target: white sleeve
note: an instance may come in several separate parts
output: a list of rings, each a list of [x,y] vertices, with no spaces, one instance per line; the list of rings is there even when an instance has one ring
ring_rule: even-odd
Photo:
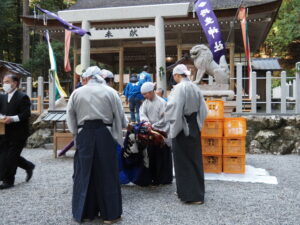
[[[14,122],[19,122],[20,121],[19,116],[15,115],[16,116],[10,116],[10,117],[13,121]]]
[[[123,107],[122,102],[119,96],[117,96],[117,100],[116,102],[118,111],[121,118],[122,126],[122,128],[126,128],[128,125],[128,120],[125,115]]]
[[[169,100],[168,100],[165,112],[165,120],[170,123],[170,138],[175,138],[180,131],[183,130],[183,117],[183,113],[185,101],[182,97],[185,94],[181,92],[185,91],[180,87],[175,87],[170,96],[169,95]]]
[[[67,114],[66,119],[68,127],[70,131],[73,135],[76,135],[77,133],[77,129],[78,129],[77,125],[77,121],[76,112],[74,106],[74,92],[73,92],[70,97],[69,102],[68,100],[67,110]]]
[[[152,125],[155,129],[167,132],[169,132],[169,123],[170,122],[166,121],[165,115],[165,111],[167,103],[165,101],[163,105],[162,103],[159,107],[160,110],[159,115],[159,120],[155,123]]]
[[[147,115],[146,102],[148,101],[144,101],[140,107],[139,111],[140,121],[147,122],[149,122],[150,121]]]

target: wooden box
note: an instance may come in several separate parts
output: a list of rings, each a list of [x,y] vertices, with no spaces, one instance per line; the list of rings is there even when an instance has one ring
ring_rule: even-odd
[[[4,135],[5,133],[5,124],[3,119],[0,119],[0,135]]]
[[[73,140],[73,135],[70,133],[63,133],[55,132],[54,135],[54,147],[53,145],[54,149],[53,148],[54,152],[54,156],[56,159],[57,155],[57,150],[61,150],[62,149],[67,145]],[[75,147],[71,148],[74,149],[74,148]]]

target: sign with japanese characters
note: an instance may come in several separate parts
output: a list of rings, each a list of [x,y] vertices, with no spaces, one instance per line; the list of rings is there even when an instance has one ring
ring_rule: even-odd
[[[225,55],[225,45],[222,36],[218,21],[214,13],[211,4],[212,3],[208,0],[197,0],[195,3],[195,10],[202,28],[205,34],[210,47],[210,50],[212,51],[214,58],[214,62],[215,60],[218,64],[222,55]]]
[[[94,28],[93,27],[90,31],[91,33],[90,40],[101,40],[120,39],[130,39],[147,38],[151,38],[155,37],[155,26],[151,25],[147,27],[130,28],[126,28],[122,29],[123,28],[113,29],[104,29],[98,30]]]

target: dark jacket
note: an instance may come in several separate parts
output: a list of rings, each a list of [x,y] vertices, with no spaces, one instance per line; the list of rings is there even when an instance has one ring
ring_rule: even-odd
[[[1,94],[0,97],[0,112],[2,115],[9,116],[13,116],[17,115],[21,121],[17,122],[13,122],[9,124],[5,125],[5,134],[4,138],[7,140],[18,141],[18,140],[22,141],[27,139],[29,134],[29,119],[31,115],[31,103],[29,97],[24,93],[18,90],[17,90],[12,97],[9,103],[7,102],[8,98],[8,94]]]

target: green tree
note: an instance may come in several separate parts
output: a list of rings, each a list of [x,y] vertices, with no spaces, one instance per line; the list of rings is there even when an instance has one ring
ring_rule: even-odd
[[[36,80],[38,76],[42,76],[46,79],[48,79],[48,72],[50,68],[50,64],[48,48],[46,41],[42,42],[40,42],[35,45],[31,58],[24,66],[32,75]],[[59,78],[62,80],[70,80],[73,76],[69,73],[65,73],[64,70],[64,43],[56,41],[52,41],[51,44],[56,57],[57,67]],[[70,60],[72,61],[73,57],[72,54],[73,50],[70,50]]]
[[[0,42],[0,59],[14,62],[21,63],[22,38],[22,27],[20,19],[20,16],[22,12],[22,6],[21,1],[17,0],[1,0],[0,3]]]
[[[31,39],[31,57],[29,61],[23,65],[27,70],[31,72],[32,76],[36,79],[39,76],[43,76],[46,80],[48,77],[48,72],[50,68],[49,56],[48,47],[46,41],[40,41],[36,34],[32,34]],[[30,0],[30,9],[33,13],[34,5],[39,5],[40,7],[56,13],[57,11],[62,10],[68,7],[76,1],[70,0]],[[58,75],[61,80],[69,80],[72,74],[64,72],[64,43],[57,41],[51,41],[51,44],[56,57],[56,61],[57,65]],[[71,62],[73,57],[72,54],[72,50],[70,50],[70,58]],[[42,14],[40,11],[36,13]]]
[[[75,0],[30,0],[30,5],[32,9],[35,6],[33,5],[38,5],[42,8],[46,9],[53,12],[57,12],[56,11],[65,9],[76,2]]]
[[[295,66],[295,62],[300,59],[299,49],[300,41],[300,0],[283,0],[281,7],[278,14],[277,18],[272,27],[267,38],[266,43],[269,49],[271,49],[271,56],[277,56],[282,57],[284,64],[290,64],[290,68],[291,67]]]
[[[21,63],[22,53],[22,25],[20,17],[22,13],[23,0],[0,0],[0,46],[0,60],[13,61],[11,62]],[[48,10],[55,12],[64,9],[68,7],[76,2],[75,0],[30,0],[30,10],[32,15],[34,4],[38,4],[42,7]],[[33,43],[34,46],[37,43]]]

